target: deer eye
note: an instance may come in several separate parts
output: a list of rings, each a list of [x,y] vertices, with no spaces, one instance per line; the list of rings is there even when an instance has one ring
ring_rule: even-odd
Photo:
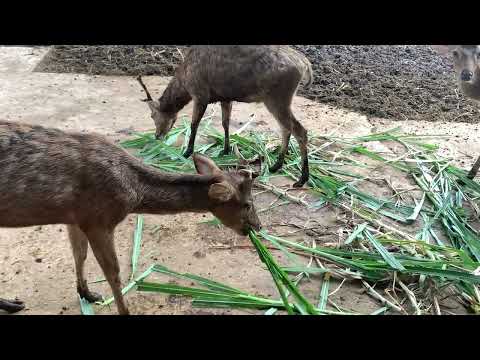
[[[452,51],[453,56],[456,58],[458,58],[459,54],[457,50],[453,50],[455,51]]]
[[[245,203],[244,206],[245,209],[250,209],[251,208],[251,204],[249,203]]]

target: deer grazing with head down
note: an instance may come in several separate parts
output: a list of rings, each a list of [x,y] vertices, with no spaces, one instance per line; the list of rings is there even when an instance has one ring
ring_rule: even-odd
[[[198,174],[178,174],[164,173],[147,166],[100,135],[69,132],[0,120],[0,227],[22,227],[53,224],[66,224],[75,262],[78,294],[90,302],[99,301],[102,297],[90,291],[84,276],[84,265],[89,244],[112,290],[119,314],[129,314],[122,295],[118,261],[114,246],[114,229],[130,213],[169,214],[185,212],[212,212],[224,225],[245,236],[250,228],[260,230],[260,224],[252,200],[251,190],[253,182],[252,173],[246,170],[223,172],[207,157],[195,153],[193,161]]]
[[[139,82],[147,94],[146,101],[151,111],[151,116],[155,122],[157,138],[161,138],[169,132],[176,121],[178,112],[193,99],[193,111],[190,140],[184,156],[189,157],[193,152],[197,129],[209,103],[221,102],[222,124],[225,135],[223,154],[228,154],[230,150],[229,141],[229,125],[233,101],[249,103],[262,102],[280,125],[282,133],[282,143],[277,161],[269,170],[274,173],[281,168],[288,150],[289,141],[292,133],[299,145],[302,159],[302,171],[300,179],[293,186],[301,188],[308,180],[309,176],[307,147],[308,139],[306,130],[292,113],[291,106],[292,100],[302,79],[306,79],[309,87],[313,81],[311,63],[304,55],[288,46],[266,46],[224,45],[222,46],[193,46],[187,49],[182,63],[178,66],[172,79],[161,97],[157,100],[153,100],[142,80],[138,77]]]
[[[480,45],[437,45],[433,47],[441,54],[451,53],[453,58],[453,64],[458,84],[463,93],[469,98],[480,102]],[[480,169],[480,156],[479,156],[468,174],[468,178],[473,179]]]

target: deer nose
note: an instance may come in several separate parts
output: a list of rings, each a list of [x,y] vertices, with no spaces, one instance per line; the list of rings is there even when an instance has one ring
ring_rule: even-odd
[[[473,75],[473,73],[471,71],[467,70],[463,70],[461,73],[461,80],[464,81],[470,81],[472,79]]]

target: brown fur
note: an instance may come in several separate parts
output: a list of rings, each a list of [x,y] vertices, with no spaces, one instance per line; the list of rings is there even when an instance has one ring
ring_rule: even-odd
[[[184,212],[211,212],[227,226],[244,235],[250,227],[260,229],[260,223],[252,203],[251,188],[253,180],[250,173],[243,171],[232,173],[223,172],[208,158],[195,154],[194,161],[199,175],[166,174],[146,166],[122,149],[107,141],[104,137],[94,134],[68,133],[54,129],[0,121],[0,227],[20,227],[51,224],[67,224],[76,266],[78,293],[90,301],[98,300],[99,296],[90,292],[83,274],[83,267],[89,243],[111,287],[120,313],[127,315],[128,311],[122,296],[118,264],[113,241],[115,226],[131,213],[169,214]]]
[[[302,175],[294,186],[301,187],[309,178],[307,151],[307,131],[297,120],[291,110],[291,102],[302,79],[306,79],[308,87],[313,81],[311,65],[305,56],[288,46],[266,46],[232,45],[212,46],[194,46],[188,49],[183,63],[179,65],[173,78],[158,101],[148,101],[156,127],[156,137],[162,137],[171,129],[175,122],[179,111],[193,99],[194,103],[191,130],[191,135],[185,157],[190,156],[193,152],[197,129],[209,103],[222,102],[222,123],[225,134],[224,155],[230,151],[229,140],[229,125],[232,102],[262,102],[279,123],[282,130],[282,146],[278,160],[271,168],[272,173],[279,170],[283,164],[291,134],[295,137],[299,144],[302,157]]]
[[[480,101],[480,45],[435,45],[434,49],[443,54],[450,52],[452,55],[455,72],[458,84],[463,93],[468,97],[476,101]],[[480,168],[480,156],[479,156],[468,174],[468,178],[474,179]],[[462,75],[463,71],[469,73],[471,77],[466,82]]]

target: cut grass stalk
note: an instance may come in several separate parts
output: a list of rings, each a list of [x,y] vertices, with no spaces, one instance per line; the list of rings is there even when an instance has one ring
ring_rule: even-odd
[[[266,265],[272,276],[272,278],[276,284],[286,308],[289,310],[289,305],[286,298],[283,286],[288,289],[296,300],[295,304],[301,312],[312,315],[316,315],[317,312],[313,306],[298,290],[295,285],[293,285],[288,276],[276,263],[266,247],[262,243],[253,230],[249,230],[249,235],[250,239],[254,245],[261,259]]]
[[[144,217],[141,214],[137,216],[136,229],[135,227],[133,246],[132,256],[131,263],[132,268],[131,273],[130,280],[134,280],[133,279],[136,273],[137,268],[138,260],[140,253],[141,245],[143,230]]]
[[[147,270],[134,280],[132,281],[126,286],[121,291],[122,295],[125,295],[130,291],[135,288],[137,283],[141,281],[153,272],[153,264],[152,266],[147,269]],[[96,304],[104,306],[108,306],[109,305],[114,301],[114,297],[113,296],[109,298],[102,302],[96,302]]]
[[[354,241],[357,237],[359,237],[363,238],[362,232],[364,231],[368,224],[369,223],[363,223],[359,225],[358,225],[346,240],[344,243],[344,245],[348,245]]]
[[[94,309],[93,308],[91,304],[85,299],[79,296],[79,299],[81,311],[82,315],[95,315]]]
[[[323,278],[323,279],[320,296],[319,300],[318,307],[321,310],[325,310],[326,308],[329,292],[330,277],[330,273],[326,272]]]
[[[195,287],[190,287],[167,283],[159,283],[147,282],[142,279],[137,281],[137,290],[144,292],[156,292],[177,295],[188,296],[193,298],[192,305],[202,307],[233,308],[245,308],[265,310],[274,308],[280,310],[292,309],[294,313],[301,313],[302,309],[294,304],[289,303],[288,308],[283,300],[274,300],[252,295],[238,289],[192,274],[185,273],[183,274],[170,270],[163,266],[159,265],[151,265],[152,272],[158,272],[167,275],[185,279],[192,280],[206,287],[206,289]],[[317,314],[354,315],[351,312],[345,313],[313,308]]]
[[[235,167],[239,160],[263,158],[259,186],[282,197],[285,201],[316,209],[330,204],[348,211],[367,221],[355,228],[345,243],[352,248],[369,246],[364,242],[354,242],[359,237],[364,237],[377,250],[378,254],[368,251],[333,251],[327,248],[317,248],[316,252],[289,244],[275,238],[276,247],[282,246],[285,254],[294,252],[301,255],[325,259],[336,266],[331,269],[332,276],[339,276],[376,281],[389,278],[403,267],[405,275],[418,275],[422,277],[432,277],[436,281],[453,283],[468,301],[476,301],[475,290],[479,278],[474,272],[480,262],[480,238],[478,232],[470,225],[464,204],[470,203],[475,211],[479,211],[477,204],[480,199],[480,185],[466,177],[466,172],[449,164],[449,160],[437,157],[433,152],[439,147],[422,141],[430,136],[405,135],[394,129],[379,133],[348,139],[330,136],[321,137],[329,142],[320,146],[309,144],[310,179],[311,193],[318,196],[318,201],[311,205],[303,198],[298,198],[268,182],[272,177],[267,168],[277,160],[272,151],[273,137],[261,133],[244,131],[231,136],[231,145],[235,150],[234,155],[220,156],[224,141],[222,133],[210,127],[209,121],[199,128],[199,136],[210,139],[209,144],[198,146],[196,150],[209,155],[221,168]],[[376,167],[357,159],[361,157],[372,159],[412,175],[423,192],[420,202],[415,199],[413,206],[405,203],[404,198],[382,198],[359,190],[355,185],[369,178],[338,168],[345,165],[371,169]],[[194,172],[192,160],[181,158],[190,132],[189,123],[184,119],[183,124],[171,131],[163,143],[155,139],[153,133],[137,134],[137,138],[123,143],[127,147],[137,149],[139,156],[152,166],[171,172]],[[406,153],[393,159],[386,159],[382,155],[367,148],[364,143],[372,141],[395,141],[405,147]],[[290,152],[279,175],[284,175],[297,179],[300,175],[301,166],[298,145],[293,140],[289,146]],[[417,235],[419,240],[380,218],[386,217],[406,225],[412,224],[420,216],[423,221],[423,227]],[[274,279],[281,295],[291,292],[278,275]],[[436,227],[440,223],[448,237],[447,241],[441,240]],[[399,252],[391,253],[385,249],[386,244],[399,245]],[[174,145],[182,134],[186,136],[183,145],[179,147]],[[286,272],[293,269],[302,270],[300,265],[281,268]],[[292,310],[297,313],[299,300],[295,299]],[[315,270],[304,268],[300,273],[313,274]],[[341,151],[330,151],[333,146],[339,146]],[[343,156],[349,152],[355,154],[350,157]],[[430,245],[433,240],[439,245]],[[407,252],[414,256],[404,256]],[[383,235],[379,230],[389,233]]]
[[[362,283],[365,287],[370,295],[381,302],[384,305],[400,313],[405,313],[405,311],[400,307],[396,305],[382,296],[369,285],[366,281],[362,280]]]

